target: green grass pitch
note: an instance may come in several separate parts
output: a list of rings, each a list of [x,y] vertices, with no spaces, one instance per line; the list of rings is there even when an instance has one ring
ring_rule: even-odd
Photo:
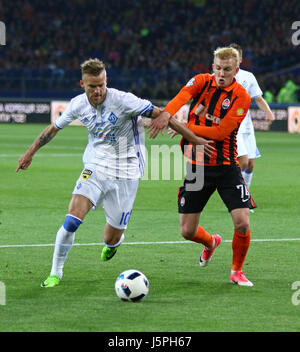
[[[39,284],[49,275],[56,232],[63,222],[75,182],[82,169],[82,153],[87,141],[87,131],[80,127],[70,127],[60,132],[55,139],[37,153],[28,171],[15,172],[18,159],[46,125],[35,124],[1,124],[0,129],[0,158],[1,162],[0,187],[0,304],[0,332],[56,331],[73,332],[195,332],[300,331],[299,308],[297,304],[297,292],[292,289],[292,284],[300,279],[299,263],[300,229],[299,205],[300,193],[300,136],[284,133],[256,132],[257,141],[262,157],[257,160],[251,190],[259,207],[251,217],[252,240],[244,268],[246,275],[256,286],[249,288],[230,284],[229,279],[232,256],[231,244],[233,229],[231,218],[217,194],[211,198],[201,217],[201,224],[212,233],[221,233],[223,241],[209,266],[202,269],[198,263],[202,246],[182,240],[179,230],[179,217],[177,213],[177,192],[182,180],[141,180],[136,200],[124,243],[111,261],[104,263],[99,260],[103,241],[104,213],[102,208],[90,213],[76,233],[75,245],[70,252],[65,265],[63,281],[55,289],[42,289]],[[144,271],[150,282],[150,293],[144,301],[137,303],[123,302],[116,297],[114,290],[114,281],[121,271],[132,268]],[[179,139],[172,140],[166,135],[147,142],[147,146],[179,143]]]

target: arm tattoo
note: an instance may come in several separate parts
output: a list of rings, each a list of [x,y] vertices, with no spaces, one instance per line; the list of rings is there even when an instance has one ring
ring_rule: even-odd
[[[38,146],[41,147],[49,142],[53,137],[54,136],[50,136],[52,135],[47,133],[42,133],[39,138],[39,141]]]

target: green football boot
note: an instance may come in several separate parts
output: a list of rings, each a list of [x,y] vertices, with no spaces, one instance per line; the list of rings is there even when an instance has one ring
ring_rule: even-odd
[[[107,261],[111,259],[116,253],[117,251],[117,247],[112,247],[104,246],[104,247],[101,254],[101,260],[103,261]]]
[[[59,277],[56,275],[50,275],[45,281],[41,283],[41,287],[49,288],[50,287],[54,287],[58,285],[59,285],[60,281]]]

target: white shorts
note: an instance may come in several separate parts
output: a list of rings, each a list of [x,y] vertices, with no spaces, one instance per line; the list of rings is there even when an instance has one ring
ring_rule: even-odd
[[[261,156],[256,144],[256,141],[254,133],[238,133],[237,136],[237,149],[238,157],[245,156],[243,155],[248,155],[248,158],[251,159],[259,158]]]
[[[97,209],[102,203],[105,213],[107,223],[118,229],[126,229],[131,215],[133,205],[135,200],[139,182],[139,179],[127,180],[128,179],[120,180],[105,180],[97,178],[97,171],[88,165],[82,172],[76,183],[75,187],[72,194],[77,194],[82,195],[89,199],[94,206],[93,209]]]

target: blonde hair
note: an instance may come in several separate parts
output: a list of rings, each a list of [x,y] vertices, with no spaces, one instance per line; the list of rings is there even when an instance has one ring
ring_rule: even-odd
[[[105,71],[105,65],[101,60],[97,59],[98,58],[92,59],[90,58],[82,63],[81,66],[81,70],[82,76],[85,74],[89,74],[94,76],[98,76],[104,69]]]
[[[232,47],[220,47],[222,48],[217,48],[214,52],[214,59],[218,58],[222,60],[224,60],[233,59],[237,67],[238,65],[239,67],[239,54],[238,50]]]

